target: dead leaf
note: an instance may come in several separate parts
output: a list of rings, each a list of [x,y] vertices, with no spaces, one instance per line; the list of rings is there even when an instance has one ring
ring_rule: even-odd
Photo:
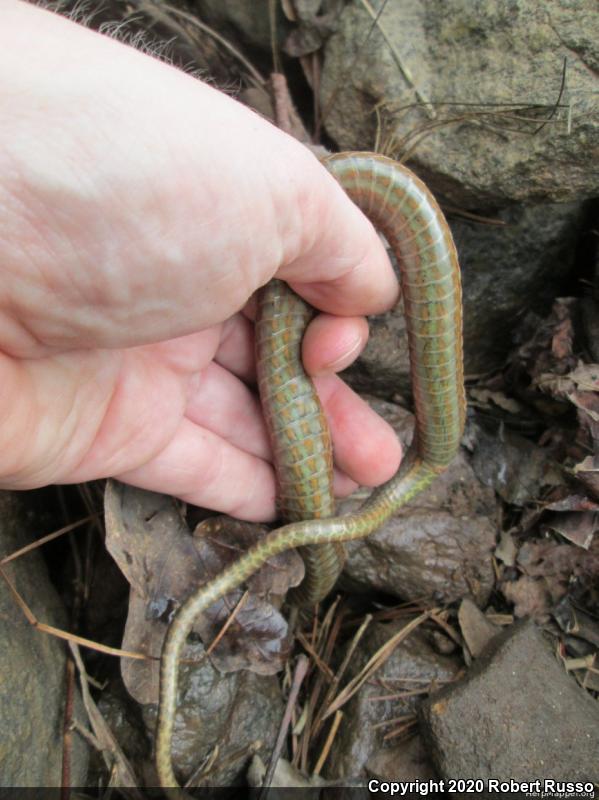
[[[514,616],[518,618],[530,617],[539,622],[547,621],[553,603],[552,599],[543,581],[525,575],[514,581],[506,581],[500,585],[500,589],[506,600],[514,605]]]
[[[288,37],[283,48],[286,53],[293,57],[301,57],[319,50],[336,29],[338,17],[342,7],[342,0],[326,0],[323,4],[322,0],[295,0],[293,7],[293,15],[297,25]]]
[[[287,789],[298,788],[310,789],[314,790],[327,784],[319,775],[315,775],[309,778],[300,773],[291,763],[284,759],[280,758],[277,762],[273,778],[270,787]],[[259,755],[254,755],[247,774],[247,779],[250,786],[259,788],[263,786],[263,780],[266,774],[266,766]],[[310,791],[309,796],[313,795]]]
[[[553,615],[561,629],[568,634],[583,639],[595,647],[599,647],[599,621],[577,608],[568,598],[564,598],[554,610]]]
[[[580,360],[575,369],[569,373],[569,377],[580,391],[584,391],[599,392],[599,364],[590,363],[586,364]]]
[[[572,391],[567,394],[567,398],[579,409],[583,411],[589,416],[593,423],[599,423],[599,394],[595,392],[586,392]]]
[[[581,589],[593,587],[599,578],[599,539],[595,538],[587,550],[564,543],[559,543],[551,539],[535,540],[524,543],[520,549],[517,561],[518,567],[527,575],[534,578],[543,578],[546,588],[555,602],[561,599],[567,592],[572,581],[576,579]]]
[[[599,503],[594,502],[584,495],[574,494],[571,493],[548,503],[544,506],[544,510],[553,511],[599,511]]]
[[[482,653],[489,643],[501,630],[487,619],[483,613],[470,598],[464,598],[460,605],[458,612],[458,619],[462,635],[471,655],[476,658]]]
[[[217,517],[201,523],[192,537],[176,502],[171,498],[109,481],[105,497],[106,545],[132,587],[125,640],[153,656],[159,655],[164,634],[175,610],[194,588],[209,580],[229,565],[267,530],[263,527]],[[303,564],[297,552],[289,551],[273,558],[248,581],[248,598],[210,657],[221,672],[245,668],[263,674],[274,674],[287,660],[290,638],[287,623],[275,606],[290,586],[297,585],[303,576]],[[206,646],[210,644],[243,594],[243,589],[229,594],[199,617],[194,628]],[[125,661],[123,671],[129,676],[128,687],[134,696],[155,697],[156,683],[155,667],[141,662],[134,666]]]
[[[593,540],[594,534],[599,527],[599,514],[596,512],[582,512],[556,513],[551,514],[544,524],[548,527],[553,530],[579,547],[588,550]]]
[[[516,563],[517,548],[513,538],[509,531],[502,531],[499,543],[495,549],[495,557],[507,566],[512,567]]]
[[[500,497],[510,504],[522,506],[539,498],[542,487],[559,483],[561,479],[547,453],[532,442],[510,431],[502,429],[495,436],[481,429],[477,438],[477,443],[472,460],[472,466],[482,483],[494,489]]]
[[[519,347],[513,364],[525,372],[532,381],[532,388],[538,388],[552,395],[560,397],[564,387],[559,386],[559,379],[565,377],[578,363],[572,352],[573,328],[572,317],[578,306],[578,298],[558,298],[553,305],[550,315],[544,319],[536,319],[529,327],[529,339]]]
[[[474,387],[469,392],[469,397],[482,406],[488,406],[492,404],[512,414],[519,414],[522,410],[522,405],[515,399],[507,396],[504,392],[491,390],[487,388],[478,388]]]
[[[599,500],[599,456],[587,456],[584,460],[573,467],[573,473],[576,477],[591,494]]]

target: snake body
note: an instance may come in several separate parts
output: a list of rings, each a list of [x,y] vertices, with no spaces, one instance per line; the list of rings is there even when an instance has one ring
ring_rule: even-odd
[[[461,293],[459,265],[450,230],[438,205],[426,186],[409,170],[391,159],[369,153],[345,153],[327,157],[323,163],[351,198],[388,240],[398,259],[408,335],[416,425],[415,437],[396,475],[372,493],[359,510],[344,517],[327,517],[332,511],[328,500],[331,477],[331,458],[322,435],[322,411],[316,398],[285,358],[288,351],[299,352],[297,346],[287,347],[294,337],[300,337],[310,313],[290,300],[277,283],[264,294],[257,335],[259,372],[271,433],[275,433],[275,458],[283,467],[278,477],[285,514],[292,521],[267,535],[221,574],[194,592],[180,607],[165,637],[161,659],[159,708],[156,741],[157,772],[164,788],[178,786],[171,764],[171,743],[176,705],[178,660],[197,615],[250,577],[269,558],[290,548],[302,548],[308,557],[308,596],[319,597],[332,586],[341,561],[339,543],[368,536],[428,485],[447,467],[457,452],[465,419],[463,376]],[[307,478],[298,490],[289,488],[295,475]],[[305,514],[314,518],[297,519]]]
[[[260,399],[272,446],[277,486],[278,517],[285,522],[331,517],[336,510],[333,489],[333,454],[329,428],[317,393],[310,377],[305,373],[301,360],[301,344],[305,328],[314,315],[314,310],[282,281],[274,279],[258,292],[255,329],[257,374]],[[342,543],[324,543],[299,549],[305,565],[305,575],[300,587],[291,591],[287,597],[293,605],[313,606],[329,593],[343,568],[345,551]]]

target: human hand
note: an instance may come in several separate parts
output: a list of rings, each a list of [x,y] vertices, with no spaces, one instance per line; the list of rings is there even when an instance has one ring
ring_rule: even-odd
[[[250,111],[210,87],[133,50],[40,9],[12,0],[3,7],[0,59],[0,257],[0,486],[19,489],[110,476],[250,520],[273,518],[275,487],[268,442],[258,403],[248,387],[254,377],[252,326],[242,310],[254,291],[276,273],[324,313],[313,322],[304,340],[304,363],[315,379],[332,428],[337,468],[336,490],[345,494],[358,483],[373,485],[391,476],[398,465],[401,450],[391,429],[333,374],[359,354],[368,336],[364,319],[356,316],[388,309],[396,299],[397,284],[383,248],[372,227],[307,150]]]

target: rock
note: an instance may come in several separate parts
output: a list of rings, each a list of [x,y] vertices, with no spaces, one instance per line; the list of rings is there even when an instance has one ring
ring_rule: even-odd
[[[491,557],[497,530],[497,507],[494,493],[480,484],[469,465],[464,453],[460,452],[447,471],[438,477],[431,486],[395,515],[368,539],[346,543],[348,559],[343,575],[344,585],[356,590],[381,591],[406,599],[434,596],[439,602],[450,602],[469,594],[482,605],[491,593],[494,581]],[[399,407],[382,401],[373,401],[372,405],[394,427],[403,443],[410,438],[413,424],[411,415]],[[363,500],[353,497],[341,504],[340,513],[347,513],[360,505]]]
[[[426,780],[434,774],[418,740],[407,742],[403,739],[384,741],[384,737],[402,724],[391,720],[415,713],[430,684],[436,685],[452,680],[458,671],[460,662],[454,658],[436,654],[428,643],[424,635],[417,630],[400,643],[370,681],[366,682],[348,703],[343,707],[344,717],[334,742],[327,771],[328,776],[336,779],[357,778],[366,774],[381,775],[386,779],[405,780],[418,777]],[[348,681],[358,674],[373,654],[406,625],[406,620],[389,624],[373,624],[366,633],[346,675]],[[413,692],[416,687],[424,694],[386,700],[375,700],[374,697]],[[385,720],[391,721],[387,726],[379,724]]]
[[[586,339],[586,343],[592,359],[599,364],[599,254],[595,249],[591,291],[590,295],[581,299],[582,313],[582,320]],[[596,203],[595,212],[593,215],[594,227],[599,223],[599,215]]]
[[[529,780],[535,778],[597,782],[599,778],[599,706],[591,696],[580,688],[559,662],[539,629],[531,621],[513,625],[497,639],[476,663],[464,679],[442,689],[427,700],[421,707],[421,728],[440,774],[446,778],[468,778]]]
[[[0,639],[4,644],[0,650],[0,787],[61,787],[66,668],[65,643],[33,628],[27,621],[4,580],[0,576]],[[39,621],[66,629],[66,614],[58,595],[50,582],[40,553],[35,551],[6,565],[4,569]],[[25,510],[24,495],[0,491],[0,558],[32,542],[32,520]],[[70,766],[72,786],[86,786],[88,750],[83,740],[74,732]],[[74,717],[85,727],[85,715],[76,687]]]
[[[582,220],[581,205],[549,205],[527,208],[520,206],[492,213],[494,218],[505,224],[500,226],[453,220],[450,224],[457,246],[462,273],[465,363],[466,374],[488,372],[502,364],[506,354],[514,345],[515,321],[531,310],[545,313],[561,289],[572,264],[577,236]],[[370,336],[368,344],[357,363],[348,373],[355,388],[378,394],[397,392],[408,395],[410,382],[409,357],[402,304],[398,308],[370,320]]]
[[[464,340],[466,373],[487,372],[503,363],[506,354],[514,345],[515,322],[531,311],[546,314],[560,293],[573,264],[577,239],[583,221],[584,207],[578,203],[514,206],[493,212],[492,217],[504,224],[498,226],[453,220],[451,225],[459,255],[462,274],[463,292]]]
[[[202,765],[214,758],[214,763],[205,779],[193,786],[228,786],[243,783],[243,775],[254,755],[259,752],[264,760],[268,759],[283,713],[283,706],[277,676],[263,676],[247,671],[223,674],[216,670],[206,658],[203,644],[189,640],[183,657],[192,659],[197,663],[181,665],[179,671],[179,692],[172,751],[173,763],[177,775],[186,780]],[[146,705],[143,710],[146,723],[150,731],[154,733],[156,720],[156,705]],[[148,785],[157,785],[155,780]]]
[[[251,4],[244,0],[197,0],[195,4],[197,16],[205,23],[211,26],[225,37],[232,37],[233,41],[237,40],[262,52],[266,58],[271,52],[271,27],[269,11],[269,0],[254,0]],[[276,3],[274,7],[276,15],[276,33],[279,46],[283,45],[285,39],[292,29],[290,24],[283,14],[280,4]]]
[[[485,0],[454,0],[432,4],[412,0],[387,4],[376,25],[361,3],[347,4],[338,21],[337,32],[327,42],[321,86],[321,105],[327,130],[342,149],[371,149],[378,137],[397,155],[410,154],[410,164],[443,196],[465,208],[498,206],[513,202],[582,200],[596,195],[598,174],[596,154],[599,143],[599,13],[595,0],[578,0],[572,4],[549,0],[540,8],[536,0],[514,0],[508,4]],[[560,92],[566,60],[566,92]]]
[[[412,737],[394,746],[377,749],[367,763],[368,775],[377,776],[382,780],[407,781],[424,781],[435,780],[437,776],[421,736],[413,735]]]

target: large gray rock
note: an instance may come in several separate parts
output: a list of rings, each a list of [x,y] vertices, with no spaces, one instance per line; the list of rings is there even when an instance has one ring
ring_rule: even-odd
[[[0,787],[60,787],[61,781],[66,674],[65,643],[33,628],[27,621],[5,582],[0,578],[0,677]],[[66,615],[60,599],[49,581],[45,566],[39,552],[31,552],[3,567],[39,620],[64,629],[66,625]],[[27,514],[21,495],[0,491],[0,559],[31,542],[31,517]],[[87,747],[77,734],[73,734],[73,747],[70,765],[72,786],[84,786],[87,768]],[[77,689],[74,690],[77,700],[75,712],[80,722],[84,721]]]
[[[596,196],[599,185],[597,154],[599,146],[599,8],[594,0],[547,0],[541,4],[536,0],[448,0],[444,2],[406,1],[386,4],[376,26],[362,3],[349,3],[341,14],[337,33],[328,41],[321,85],[321,102],[327,130],[342,149],[373,149],[379,127],[380,140],[391,154],[410,155],[410,162],[434,190],[464,207],[498,206],[511,201],[570,201]],[[567,63],[565,90],[560,94],[564,59]],[[378,11],[382,0],[372,4]]]
[[[446,778],[464,778],[532,780],[537,778],[576,781],[599,781],[599,704],[568,675],[539,629],[531,622],[513,624],[502,636],[495,639],[463,680],[453,684],[432,695],[422,706],[422,729],[439,772]]]
[[[471,594],[479,604],[484,604],[494,585],[492,557],[497,531],[497,504],[493,491],[483,486],[476,477],[462,450],[446,471],[435,480],[433,484],[397,513],[376,532],[364,540],[346,543],[348,559],[343,575],[344,586],[353,590],[380,591],[405,599],[433,597],[442,602],[450,602]],[[374,400],[371,404],[395,429],[404,444],[412,438],[413,417],[401,407]],[[354,497],[340,505],[340,513],[349,513],[363,501]]]

